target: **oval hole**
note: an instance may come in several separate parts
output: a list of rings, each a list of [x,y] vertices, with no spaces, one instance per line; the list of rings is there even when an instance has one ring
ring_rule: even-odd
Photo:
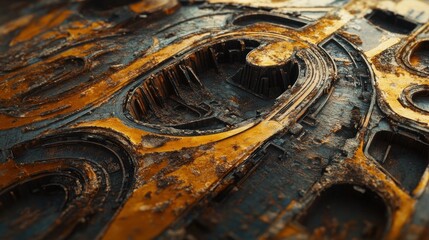
[[[425,111],[429,112],[429,91],[423,90],[424,91],[415,92],[417,93],[413,94],[412,99],[413,103],[419,108]]]
[[[429,72],[429,42],[428,40],[417,43],[416,45],[412,50],[411,54],[410,55],[410,64],[419,70],[425,70]]]

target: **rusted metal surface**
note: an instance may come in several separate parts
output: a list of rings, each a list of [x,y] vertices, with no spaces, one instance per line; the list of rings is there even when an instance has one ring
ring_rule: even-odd
[[[292,0],[272,1],[224,0],[190,1],[114,0],[40,1],[0,1],[0,150],[0,238],[5,239],[49,238],[64,239],[154,239],[426,239],[429,232],[429,170],[429,2],[421,0],[384,1],[348,0],[298,1]]]

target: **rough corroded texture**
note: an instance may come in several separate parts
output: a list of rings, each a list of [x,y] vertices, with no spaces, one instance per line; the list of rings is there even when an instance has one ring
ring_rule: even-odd
[[[422,0],[383,1],[355,0],[324,0],[318,1],[284,0],[222,0],[194,1],[163,0],[3,1],[0,5],[0,239],[94,239],[289,239],[426,239],[429,232],[429,170],[429,2]]]

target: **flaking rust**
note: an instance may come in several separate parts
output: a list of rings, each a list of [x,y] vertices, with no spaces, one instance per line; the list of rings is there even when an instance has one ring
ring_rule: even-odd
[[[0,14],[0,203],[0,238],[5,239],[269,239],[426,239],[429,231],[429,169],[429,2],[422,0],[385,1],[351,0],[296,1],[292,0],[226,0],[188,1],[116,0],[41,1],[1,1]]]

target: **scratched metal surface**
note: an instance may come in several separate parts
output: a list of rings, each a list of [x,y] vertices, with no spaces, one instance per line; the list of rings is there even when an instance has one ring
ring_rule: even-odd
[[[429,2],[421,0],[384,1],[352,0],[299,1],[295,0],[210,0],[206,1],[148,0],[13,1],[0,0],[0,238],[5,239],[362,239],[427,239],[429,234],[429,170]]]

